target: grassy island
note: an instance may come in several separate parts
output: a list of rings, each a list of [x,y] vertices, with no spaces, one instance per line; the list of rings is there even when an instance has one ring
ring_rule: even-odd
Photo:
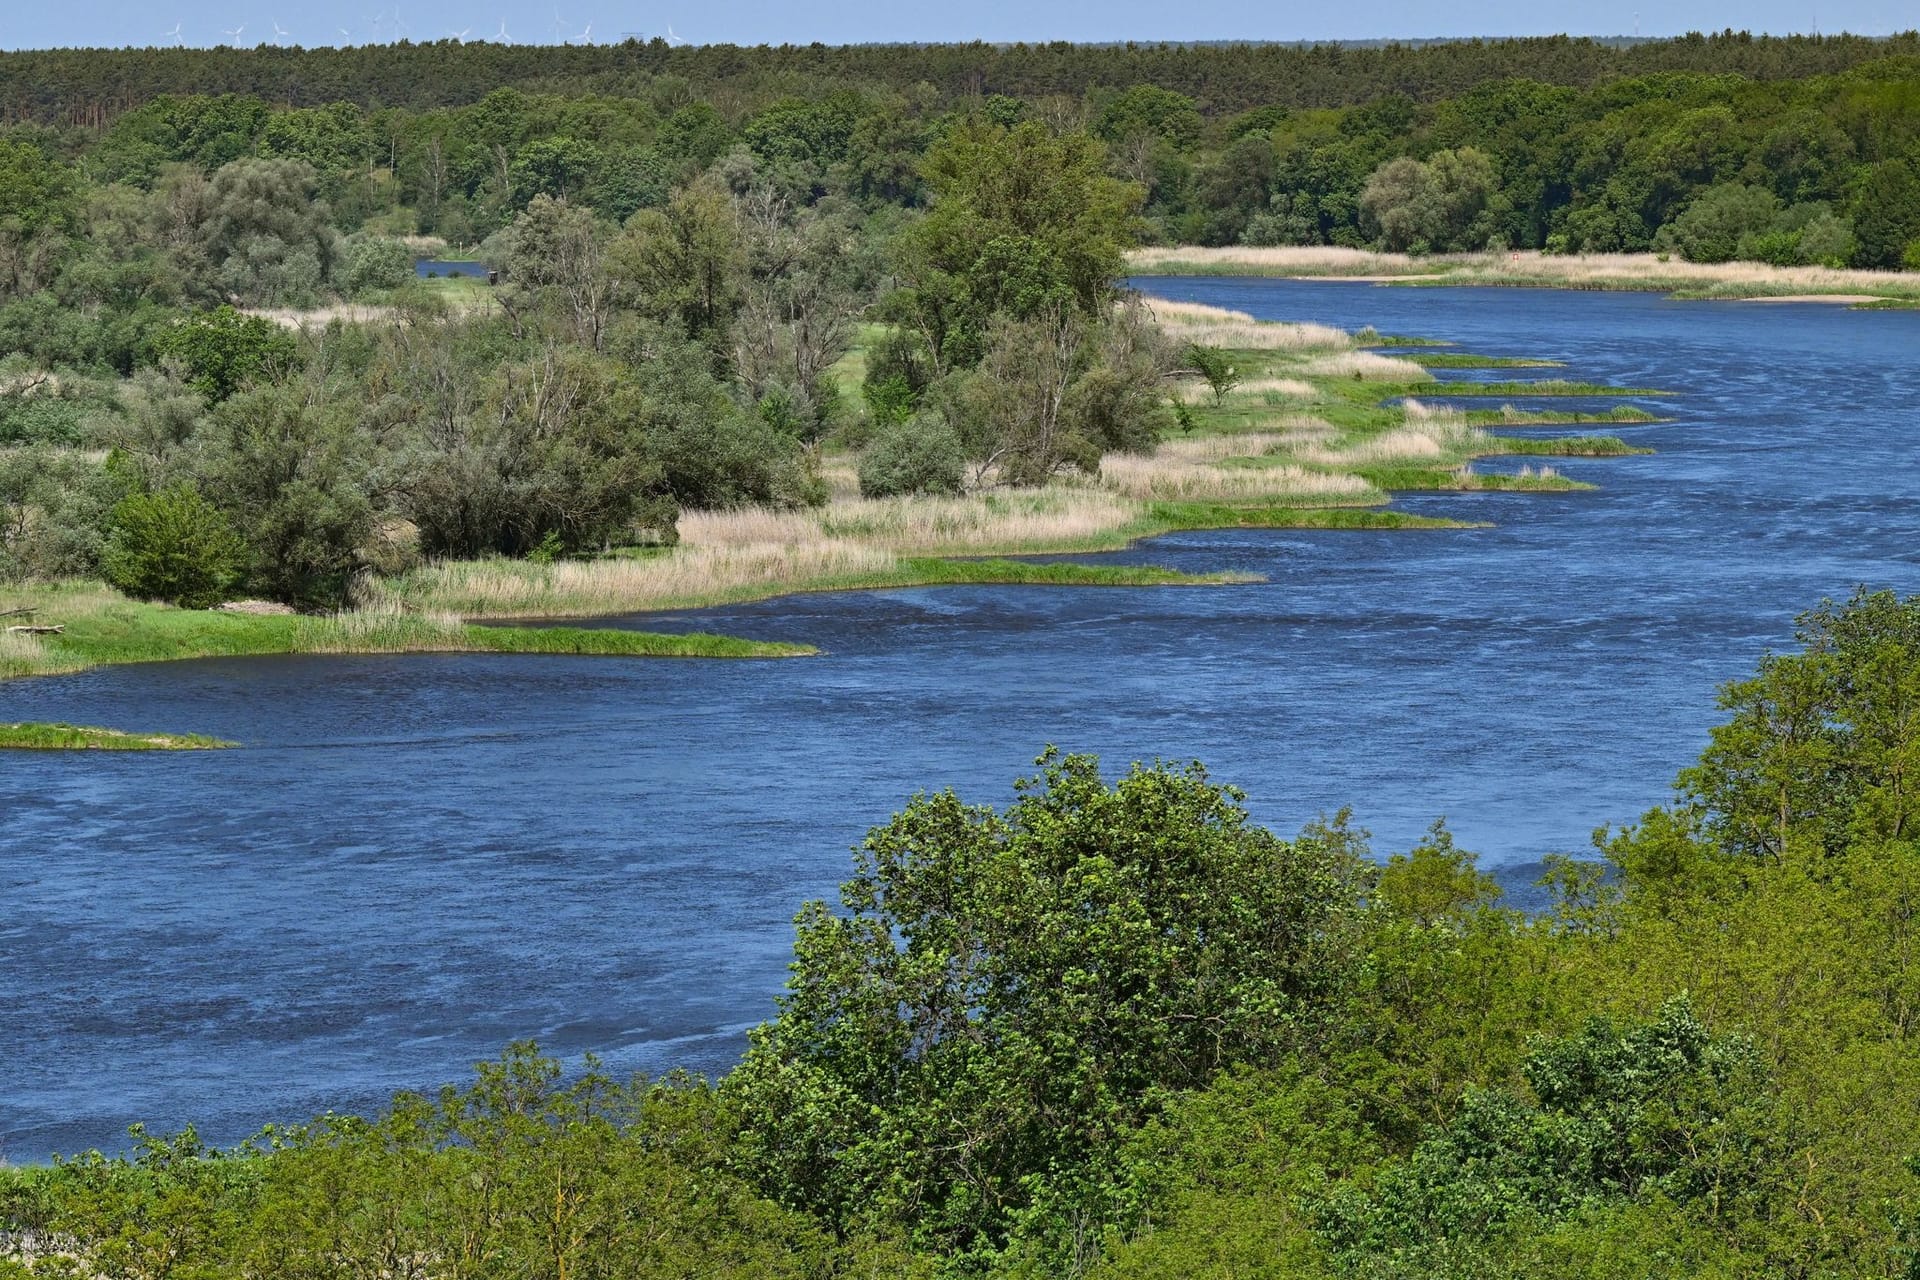
[[[28,723],[0,724],[0,750],[68,750],[169,751],[224,749],[236,744],[205,736],[189,734],[134,733],[104,728],[79,726],[60,723]]]

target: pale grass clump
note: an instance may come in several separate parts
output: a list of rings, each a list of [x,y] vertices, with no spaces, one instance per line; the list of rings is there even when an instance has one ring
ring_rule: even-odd
[[[1295,465],[1226,467],[1189,462],[1164,456],[1112,455],[1102,461],[1100,483],[1130,497],[1145,500],[1178,501],[1257,501],[1280,504],[1317,505],[1374,500],[1379,492],[1359,476],[1314,471]]]
[[[319,618],[298,619],[296,649],[303,652],[320,653],[432,652],[461,647],[465,644],[464,624],[458,615],[444,611],[408,612],[395,600],[381,600],[360,609]]]
[[[885,552],[846,543],[822,541],[790,544],[766,543],[682,548],[651,558],[616,558],[545,565],[505,560],[442,562],[417,570],[404,581],[404,595],[470,617],[539,617],[628,612],[691,606],[751,595],[766,587],[887,572],[898,562]]]
[[[1180,262],[1201,267],[1238,266],[1268,269],[1292,269],[1320,275],[1404,275],[1421,273],[1421,262],[1403,254],[1388,254],[1335,246],[1226,246],[1149,248],[1132,251],[1128,256],[1131,266],[1142,268]]]
[[[1312,384],[1300,379],[1280,377],[1267,377],[1248,380],[1235,389],[1237,394],[1307,399],[1317,398],[1319,391]]]
[[[1434,382],[1433,375],[1413,362],[1363,350],[1357,350],[1318,357],[1302,366],[1302,371],[1311,376],[1348,378],[1395,383]]]
[[[0,678],[5,678],[33,674],[47,670],[52,664],[46,647],[34,636],[0,631]]]
[[[1214,462],[1235,457],[1254,458],[1273,455],[1337,435],[1335,427],[1314,418],[1291,420],[1281,431],[1260,431],[1229,434],[1178,437],[1164,441],[1154,455],[1161,459],[1194,463]],[[1103,464],[1103,468],[1114,460],[1110,457]]]
[[[769,589],[869,583],[904,576],[903,558],[922,555],[1020,553],[1108,545],[1139,513],[1116,494],[1088,487],[1062,487],[1038,491],[967,496],[845,500],[811,512],[757,507],[685,513],[680,522],[681,545],[650,556],[539,564],[505,559],[431,564],[411,574],[392,590],[394,601],[423,604],[469,617],[540,617],[629,612],[695,606],[764,595]]]
[[[1482,280],[1546,282],[1586,287],[1686,289],[1723,297],[1799,297],[1840,302],[1891,296],[1913,297],[1920,293],[1910,273],[1808,266],[1778,267],[1756,262],[1695,263],[1648,253],[1551,255],[1537,251],[1489,252],[1423,257],[1332,247],[1272,247],[1230,246],[1153,248],[1133,251],[1128,260],[1136,270],[1176,271],[1184,267],[1203,272],[1228,273],[1237,270],[1264,274],[1393,279],[1410,276],[1441,277],[1464,283]]]
[[[1343,331],[1330,326],[1308,323],[1261,322],[1248,313],[1195,303],[1171,301],[1150,297],[1143,300],[1150,315],[1174,340],[1232,349],[1253,350],[1344,350],[1353,347],[1353,338]]]
[[[928,496],[845,500],[814,511],[775,511],[760,507],[686,514],[680,524],[683,543],[690,547],[829,540],[847,542],[902,555],[1065,549],[1105,536],[1131,522],[1135,513],[1110,496],[1085,487],[1058,486],[1039,490],[976,494],[959,497]]]
[[[1446,406],[1434,407],[1410,400],[1405,403],[1405,425],[1342,445],[1311,444],[1298,452],[1301,460],[1324,466],[1347,466],[1437,460],[1487,452],[1491,445],[1490,435],[1468,424],[1462,412]]]
[[[1524,486],[1528,484],[1552,485],[1562,479],[1562,473],[1550,465],[1544,465],[1537,468],[1531,465],[1524,465],[1516,472],[1512,473],[1512,479]],[[1489,477],[1474,470],[1470,464],[1464,464],[1452,473],[1455,488],[1472,490],[1486,488]]]

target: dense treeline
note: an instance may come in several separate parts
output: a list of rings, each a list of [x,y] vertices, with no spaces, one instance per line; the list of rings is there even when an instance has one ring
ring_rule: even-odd
[[[480,41],[323,48],[53,50],[0,53],[0,122],[98,126],[161,95],[185,93],[248,95],[286,108],[335,104],[422,109],[470,104],[502,87],[562,95],[647,93],[663,78],[740,112],[837,87],[903,92],[925,84],[948,104],[994,94],[1023,98],[1071,97],[1148,82],[1194,98],[1210,117],[1269,105],[1308,109],[1352,105],[1394,92],[1427,103],[1500,80],[1520,77],[1585,88],[1618,78],[1677,72],[1783,79],[1835,74],[1883,57],[1920,55],[1920,35],[1777,37],[1728,32],[1638,43],[1561,37],[1475,40],[1363,47],[1262,44],[969,44],[742,47],[724,45],[671,47],[662,39],[609,46],[503,45]]]
[[[127,52],[201,85],[196,66],[340,64],[412,83],[458,84],[417,59],[648,60],[615,92],[496,89],[460,106],[369,106],[320,76],[325,105],[287,107],[248,93],[131,95],[101,129],[24,124],[0,131],[0,579],[104,574],[141,595],[205,602],[243,590],[307,606],[339,603],[361,575],[403,572],[422,558],[592,554],[674,539],[674,512],[691,507],[822,502],[821,445],[853,453],[870,496],[1042,483],[1060,471],[1094,472],[1103,453],[1149,451],[1182,411],[1161,381],[1177,362],[1202,368],[1208,353],[1173,351],[1135,311],[1111,306],[1129,242],[1373,246],[1416,253],[1526,246],[1572,252],[1658,249],[1696,259],[1920,268],[1920,56],[1883,56],[1903,43],[1723,38],[1616,47],[1566,40],[1373,49],[1014,47],[989,51],[1027,97],[958,91],[920,78],[876,88],[852,72],[858,60],[969,58],[961,48],[826,50],[515,49],[453,45],[325,52]],[[414,253],[451,244],[505,273],[488,302],[411,285]],[[376,322],[284,334],[246,311],[344,301],[373,303]],[[1238,67],[1266,87],[1233,103],[1172,87]],[[1325,65],[1353,105],[1307,108],[1291,68]],[[1384,81],[1414,66],[1445,91],[1426,101]],[[1667,57],[1716,69],[1620,75]],[[834,373],[868,324],[860,365]],[[164,566],[210,565],[196,580]]]
[[[1004,810],[923,794],[864,841],[837,910],[815,903],[800,913],[789,992],[726,1078],[613,1081],[592,1066],[571,1075],[523,1044],[436,1097],[402,1095],[386,1113],[269,1131],[230,1152],[137,1131],[134,1154],[0,1172],[1,1275],[120,1277],[878,1275],[1300,1277],[1911,1277],[1920,1263],[1920,948],[1920,800],[1911,783],[1920,682],[1920,601],[1882,592],[1806,615],[1800,652],[1770,658],[1722,696],[1728,717],[1667,806],[1598,839],[1599,861],[1552,860],[1548,911],[1515,913],[1444,829],[1380,864],[1344,813],[1285,840],[1250,823],[1237,793],[1195,767],[1139,766],[1108,782],[1090,758],[1048,754]]]

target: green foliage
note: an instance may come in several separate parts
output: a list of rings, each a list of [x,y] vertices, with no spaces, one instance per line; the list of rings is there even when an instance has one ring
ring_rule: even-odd
[[[64,449],[37,445],[0,449],[0,581],[48,580],[93,574],[99,570],[110,512],[128,491],[124,475]]]
[[[1426,162],[1403,156],[1385,163],[1370,176],[1359,198],[1362,229],[1374,232],[1381,248],[1397,252],[1446,252],[1484,249],[1500,228],[1504,207],[1492,159],[1476,149],[1464,148],[1459,151],[1437,151]]]
[[[211,312],[198,314],[156,336],[153,350],[163,360],[177,361],[188,383],[209,401],[218,404],[253,382],[276,380],[292,368],[299,352],[294,336],[264,317],[244,315],[225,305]]]
[[[368,490],[368,443],[338,407],[310,403],[297,387],[269,386],[241,392],[220,403],[202,439],[201,479],[208,496],[228,514],[248,548],[247,586],[268,598],[301,606],[336,605],[342,601],[373,529],[374,515]]]
[[[963,491],[966,468],[963,446],[957,434],[943,421],[934,417],[921,417],[891,424],[879,433],[862,457],[857,471],[861,494],[867,497],[884,497],[917,494],[957,494]]]
[[[976,369],[952,374],[929,390],[927,399],[953,425],[968,456],[984,468],[996,468],[1004,481],[1018,485],[1042,485],[1061,470],[1098,471],[1100,457],[1112,451],[1148,452],[1174,423],[1160,384],[1171,363],[1165,343],[1136,306],[1117,309],[1101,323],[1087,324],[1063,308],[1023,322],[1003,317],[991,326],[984,358]]]
[[[311,166],[298,160],[244,159],[227,164],[213,174],[208,191],[208,214],[203,233],[207,253],[222,289],[237,300],[256,305],[294,306],[312,303],[331,276],[337,251],[327,205],[319,197],[317,178]]]
[[[1652,1021],[1624,1027],[1596,1019],[1575,1035],[1537,1046],[1522,1067],[1532,1098],[1501,1089],[1469,1091],[1456,1117],[1424,1139],[1406,1159],[1383,1167],[1369,1193],[1346,1187],[1325,1200],[1319,1222],[1339,1273],[1362,1275],[1467,1275],[1505,1272],[1495,1263],[1514,1236],[1549,1232],[1565,1218],[1623,1200],[1664,1210],[1669,1206],[1704,1227],[1733,1231],[1786,1211],[1793,1188],[1785,1167],[1792,1140],[1759,1054],[1748,1040],[1711,1037],[1683,999],[1669,1002]]]
[[[360,296],[398,288],[414,277],[413,256],[403,242],[382,237],[368,236],[352,241],[347,248],[341,285],[351,295]]]
[[[921,797],[859,847],[859,874],[842,888],[842,915],[814,903],[799,916],[793,977],[777,1018],[753,1033],[747,1058],[727,1083],[746,1120],[741,1155],[778,1197],[843,1225],[895,1222],[925,1245],[963,1252],[997,1245],[1012,1213],[1091,1174],[1131,1125],[1151,1114],[1162,1091],[1200,1086],[1234,1064],[1269,1062],[1324,1035],[1326,1013],[1350,977],[1364,912],[1353,835],[1343,827],[1313,827],[1291,844],[1250,825],[1234,791],[1212,785],[1201,768],[1137,767],[1108,787],[1090,757],[1048,754],[1005,814],[966,806],[952,793]]]
[[[1183,363],[1198,372],[1208,385],[1216,407],[1222,404],[1226,395],[1241,382],[1243,374],[1235,367],[1231,353],[1222,349],[1198,343],[1190,343],[1183,352]]]
[[[1920,798],[1913,781],[1920,758],[1920,735],[1903,709],[1920,694],[1920,598],[1863,590],[1843,606],[1828,601],[1797,620],[1803,652],[1764,659],[1755,677],[1724,686],[1720,701],[1732,718],[1716,730],[1698,765],[1682,774],[1683,793],[1700,811],[1715,846],[1732,856],[1773,858],[1838,852],[1852,842],[1899,841],[1920,835]]]
[[[1097,317],[1111,299],[1139,197],[1138,189],[1106,176],[1101,145],[1082,134],[1055,135],[1034,122],[1014,126],[960,124],[927,153],[923,169],[933,200],[929,214],[906,231],[901,248],[903,272],[914,290],[908,307],[937,358],[947,365],[971,365],[984,352],[989,325],[998,316],[1021,323],[1064,310]]]
[[[155,493],[130,495],[114,508],[102,566],[105,578],[135,598],[161,601],[197,610],[220,602],[239,577],[246,549],[225,517],[192,488],[182,485]]]
[[[1765,234],[1780,213],[1777,197],[1763,188],[1733,182],[1708,189],[1697,196],[1661,234],[1656,244],[1676,251],[1690,261],[1713,263],[1733,260],[1745,240]]]

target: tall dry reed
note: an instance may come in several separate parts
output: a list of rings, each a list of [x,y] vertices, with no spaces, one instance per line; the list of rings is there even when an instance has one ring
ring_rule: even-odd
[[[1179,302],[1150,297],[1144,300],[1147,310],[1164,331],[1178,341],[1235,349],[1282,350],[1343,350],[1353,347],[1352,336],[1328,325],[1260,321],[1248,313],[1187,302]]]

